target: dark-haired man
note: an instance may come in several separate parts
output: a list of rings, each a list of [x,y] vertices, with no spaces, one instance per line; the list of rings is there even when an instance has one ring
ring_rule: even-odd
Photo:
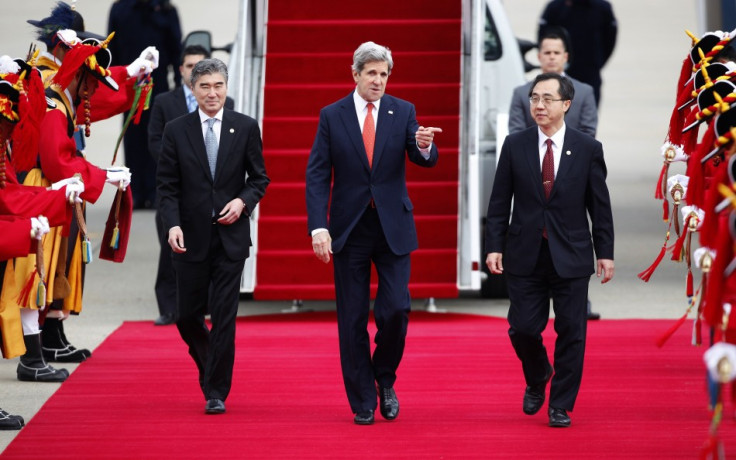
[[[595,137],[597,128],[598,118],[593,88],[589,85],[574,79],[565,74],[569,54],[562,36],[556,33],[548,33],[541,38],[538,45],[538,60],[540,64],[541,73],[555,73],[563,75],[571,79],[575,93],[575,101],[571,103],[570,107],[565,116],[566,125]],[[536,125],[535,119],[529,109],[528,94],[531,88],[531,81],[515,88],[509,112],[509,133],[514,133]]]
[[[195,65],[203,59],[210,58],[210,54],[204,47],[197,45],[191,45],[184,48],[179,68],[182,78],[182,85],[170,91],[158,95],[154,99],[148,127],[148,148],[156,164],[160,155],[164,127],[169,121],[196,110],[198,106],[190,84],[191,72]],[[157,275],[155,285],[155,292],[160,316],[154,321],[154,325],[166,325],[173,324],[176,320],[176,279],[171,260],[171,249],[168,244],[168,229],[163,226],[161,213],[157,209],[156,218],[156,224],[160,245],[160,251]],[[225,103],[226,109],[233,109],[234,101],[227,96]]]
[[[590,277],[595,271],[605,284],[614,276],[613,250],[614,242],[613,222],[609,194],[605,180],[607,172],[601,144],[591,137],[565,125],[565,115],[574,97],[574,90],[570,80],[556,73],[545,73],[536,77],[529,93],[530,109],[537,126],[509,135],[503,144],[488,207],[485,237],[486,263],[492,274],[506,273],[510,304],[508,316],[510,340],[521,362],[527,386],[523,402],[523,411],[530,415],[537,413],[545,402],[546,383],[552,379],[548,412],[550,427],[566,427],[570,425],[569,411],[573,409],[582,377],[586,330],[586,302]],[[550,296],[554,303],[556,336],[553,370],[541,337],[548,321]]]
[[[205,414],[220,414],[225,412],[225,402],[231,387],[235,348],[235,323],[238,306],[241,274],[251,246],[249,217],[264,194],[270,179],[266,176],[259,125],[253,118],[224,108],[227,89],[227,67],[219,59],[204,59],[194,66],[191,77],[192,89],[198,103],[198,110],[169,122],[165,127],[157,177],[160,209],[173,253],[172,258],[177,280],[178,330],[198,368],[200,385],[206,400]],[[209,311],[212,327],[208,329],[203,316]],[[210,285],[214,294],[208,299]]]

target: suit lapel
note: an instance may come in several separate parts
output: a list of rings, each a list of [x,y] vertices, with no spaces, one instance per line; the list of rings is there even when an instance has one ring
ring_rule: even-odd
[[[343,99],[340,105],[340,114],[348,136],[354,146],[354,150],[359,159],[367,170],[370,171],[370,167],[368,163],[367,156],[362,138],[359,121],[357,117],[355,106],[353,100],[353,96],[352,92],[349,96]]]
[[[375,169],[381,158],[383,149],[393,125],[394,118],[393,114],[395,109],[394,101],[390,98],[384,96],[383,100],[381,101],[376,130],[376,135],[374,147],[373,168]]]
[[[206,171],[211,183],[213,179],[210,170],[205,147],[203,134],[198,111],[188,114],[187,130],[186,135],[190,142],[195,156],[201,164],[202,168]]]
[[[219,177],[219,175],[222,171],[225,163],[230,152],[233,139],[235,132],[236,132],[233,120],[227,109],[223,113],[223,118],[221,127],[215,173],[215,177]]]
[[[525,138],[524,152],[528,163],[531,176],[531,181],[541,200],[546,201],[543,183],[542,180],[538,140],[539,140],[538,131],[539,130],[535,129],[531,131],[533,134]]]
[[[560,162],[555,180],[555,183],[569,174],[574,160],[575,145],[576,145],[574,137],[569,129],[567,129],[564,137],[560,158]],[[553,187],[550,197],[551,198],[557,188],[556,183]]]
[[[184,89],[181,87],[176,90],[174,101],[175,99],[176,109],[179,113],[190,113],[186,101]]]

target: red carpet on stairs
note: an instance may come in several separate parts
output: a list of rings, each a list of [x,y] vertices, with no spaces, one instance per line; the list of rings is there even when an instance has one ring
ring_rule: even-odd
[[[254,295],[255,299],[333,299],[334,295],[332,266],[318,261],[311,250],[306,220],[304,179],[307,161],[317,128],[320,109],[350,93],[354,87],[350,67],[354,50],[364,41],[374,41],[392,49],[395,67],[387,85],[388,93],[416,104],[418,122],[425,126],[440,126],[444,131],[436,138],[441,159],[435,168],[422,168],[408,163],[407,180],[417,222],[420,249],[413,256],[410,290],[413,297],[457,297],[457,224],[461,46],[461,2],[456,0],[436,0],[429,5],[423,0],[373,0],[368,9],[360,3],[337,0],[304,1],[300,0],[268,0],[268,11],[263,126],[264,156],[268,173],[272,180],[267,193],[260,205],[256,284]]]
[[[527,417],[520,409],[524,386],[519,364],[508,342],[506,320],[472,315],[412,313],[406,352],[395,387],[402,406],[398,420],[388,423],[378,416],[374,426],[354,426],[341,382],[334,312],[238,318],[235,382],[223,416],[203,415],[204,401],[198,388],[196,369],[174,327],[156,328],[149,322],[126,322],[96,349],[92,358],[79,367],[1,455],[3,459],[289,459],[487,459],[657,459],[696,458],[706,436],[710,418],[704,386],[703,349],[689,346],[689,329],[683,326],[662,350],[653,345],[656,336],[670,325],[671,321],[626,320],[590,322],[584,380],[570,429],[549,429],[545,413]],[[720,426],[727,454],[736,454],[736,423],[728,415]],[[550,345],[555,333],[547,332],[546,341]],[[733,414],[733,405],[728,403],[727,414]]]

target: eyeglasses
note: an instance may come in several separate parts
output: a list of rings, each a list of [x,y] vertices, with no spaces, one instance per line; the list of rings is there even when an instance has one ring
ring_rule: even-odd
[[[533,105],[537,105],[540,101],[542,102],[544,106],[548,106],[553,102],[566,100],[564,99],[555,99],[548,97],[543,97],[541,98],[537,96],[533,96],[529,98],[529,102]]]

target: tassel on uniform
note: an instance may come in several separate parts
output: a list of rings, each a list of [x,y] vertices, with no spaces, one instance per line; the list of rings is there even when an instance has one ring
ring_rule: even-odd
[[[20,306],[27,306],[29,303],[32,291],[35,284],[36,272],[32,271],[19,293],[17,297],[17,301]]]
[[[702,346],[702,322],[700,318],[700,307],[698,310],[698,315],[695,320],[693,324],[692,341],[693,346]]]
[[[43,280],[39,280],[37,287],[36,302],[36,306],[41,310],[45,309],[46,305],[46,285]]]
[[[82,254],[83,262],[86,264],[92,263],[93,259],[91,243],[88,237],[85,235],[82,242]]]
[[[670,235],[670,228],[668,228],[664,242],[662,247],[658,255],[652,264],[646,269],[638,274],[637,276],[645,282],[648,282],[656,269],[664,257],[666,253],[667,249],[667,245]],[[670,226],[671,228],[671,221]]]
[[[663,192],[664,180],[667,177],[669,168],[669,162],[665,160],[660,173],[656,187],[655,192],[655,199],[664,199],[665,196]]]
[[[119,242],[120,238],[119,233],[119,227],[117,223],[113,231],[110,243],[110,247],[114,249],[118,249],[119,247]]]
[[[663,347],[666,342],[679,328],[686,320],[691,308],[692,308],[692,303],[691,305],[682,317],[677,320],[671,327],[657,338],[656,343],[659,348]]]
[[[684,245],[685,240],[689,233],[685,230],[679,236],[672,247],[671,251],[672,255],[671,260],[678,262],[682,262],[682,257]]]

